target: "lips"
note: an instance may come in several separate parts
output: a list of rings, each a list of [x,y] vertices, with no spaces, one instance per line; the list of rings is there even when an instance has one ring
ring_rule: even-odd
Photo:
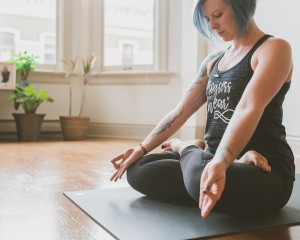
[[[222,32],[218,32],[219,37],[220,36],[226,31],[220,31]]]

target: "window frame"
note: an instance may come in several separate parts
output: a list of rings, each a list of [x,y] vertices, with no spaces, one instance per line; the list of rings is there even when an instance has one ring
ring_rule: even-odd
[[[0,30],[1,33],[5,33],[12,34],[14,38],[14,43],[13,48],[15,52],[16,49],[16,43],[19,41],[20,37],[20,31],[16,29],[12,28],[5,27],[1,27]],[[14,51],[13,53],[15,53]]]
[[[37,64],[35,72],[46,73],[54,72],[62,73],[67,70],[64,65],[62,60],[65,59],[85,56],[93,52],[98,58],[95,74],[100,74],[119,73],[135,73],[137,74],[147,72],[167,72],[167,63],[168,53],[167,49],[168,33],[168,4],[169,0],[154,0],[154,52],[153,65],[133,65],[133,68],[129,70],[124,70],[122,66],[105,68],[103,65],[104,51],[104,32],[103,28],[104,20],[104,0],[94,0],[88,1],[84,0],[74,1],[62,1],[56,0],[56,64]]]
[[[122,73],[131,72],[138,72],[145,71],[149,72],[166,71],[167,69],[167,39],[168,33],[167,29],[168,23],[168,0],[154,0],[154,22],[153,45],[153,64],[147,65],[132,65],[128,68],[123,66],[105,66],[104,63],[104,9],[104,1],[106,0],[101,0],[101,19],[96,19],[102,27],[99,33],[100,39],[100,48],[98,54],[97,54],[100,58],[100,62],[99,66],[100,72],[124,72]]]
[[[34,71],[45,71],[43,70],[50,71],[54,71],[59,69],[61,70],[63,69],[61,64],[60,63],[60,59],[62,59],[63,53],[62,48],[63,44],[63,40],[64,38],[62,29],[64,12],[63,11],[63,1],[55,0],[56,8],[56,15],[55,24],[56,30],[55,34],[56,40],[56,50],[55,48],[56,54],[56,64],[42,64],[38,63],[36,66],[36,70]],[[19,45],[17,44],[20,40],[20,29],[6,28],[1,27],[1,32],[6,32],[11,33],[15,35],[15,46]],[[40,40],[42,35],[46,32],[41,32],[40,35]],[[16,46],[15,49],[16,51]]]
[[[65,37],[63,33],[64,25],[64,10],[65,8],[63,4],[63,1],[55,0],[56,8],[56,17],[55,24],[56,30],[55,34],[56,38],[56,50],[55,48],[56,54],[56,64],[37,64],[36,67],[36,71],[52,71],[63,70],[63,66],[61,60],[63,59],[64,53],[63,54],[64,39]],[[47,33],[49,36],[49,32],[42,32],[40,33],[40,37],[41,39],[41,35],[45,35]]]

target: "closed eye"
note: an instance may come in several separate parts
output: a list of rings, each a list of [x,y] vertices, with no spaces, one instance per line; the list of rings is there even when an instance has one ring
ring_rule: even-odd
[[[216,18],[218,18],[222,17],[222,15],[224,14],[220,13],[213,16]]]

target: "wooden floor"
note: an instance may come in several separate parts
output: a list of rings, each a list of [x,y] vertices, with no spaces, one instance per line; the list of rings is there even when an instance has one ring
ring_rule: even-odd
[[[35,143],[18,143],[11,139],[0,141],[0,240],[11,240],[17,239],[26,240],[56,240],[60,239],[67,240],[113,239],[110,235],[66,198],[62,193],[66,191],[72,191],[127,186],[126,179],[115,183],[110,182],[109,179],[114,170],[110,163],[110,159],[117,153],[128,147],[136,145],[136,141],[130,140],[96,139],[74,142],[66,142],[53,138]],[[217,240],[260,240],[264,239],[275,240],[300,240],[300,226],[293,226],[273,229],[212,239]],[[300,172],[300,166],[297,166],[298,172]]]

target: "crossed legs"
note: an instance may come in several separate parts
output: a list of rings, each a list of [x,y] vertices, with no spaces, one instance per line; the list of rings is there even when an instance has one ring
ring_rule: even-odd
[[[212,154],[204,150],[194,142],[183,142],[176,142],[178,148],[176,152],[172,151],[167,151],[160,153],[146,155],[140,159],[127,170],[127,178],[130,185],[138,191],[148,196],[153,198],[171,201],[178,201],[190,203],[192,198],[196,204],[199,200],[200,182],[201,175],[204,168],[213,158]],[[226,213],[231,215],[243,217],[273,212],[283,207],[287,202],[291,194],[293,186],[293,180],[276,170],[268,171],[263,171],[258,167],[236,161],[227,169],[225,188],[221,198],[212,211]],[[168,149],[168,144],[164,147]]]

